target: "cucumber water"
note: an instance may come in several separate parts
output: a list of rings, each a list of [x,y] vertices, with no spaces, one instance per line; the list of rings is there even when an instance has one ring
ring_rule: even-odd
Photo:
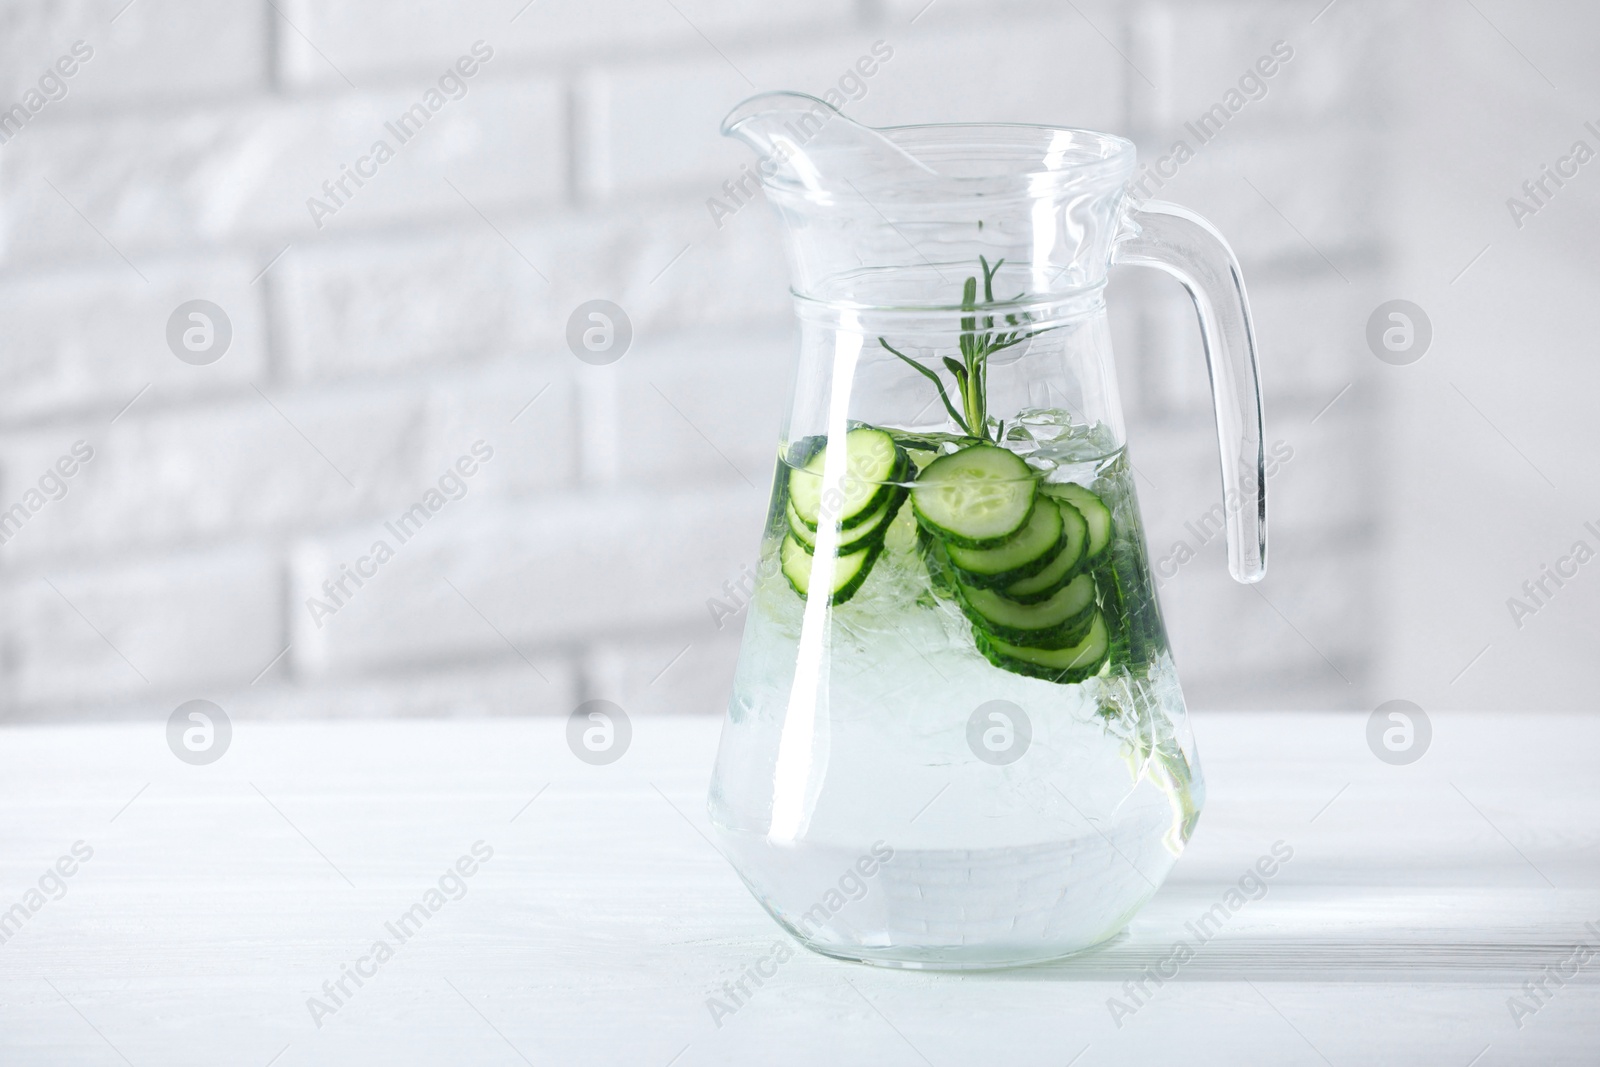
[[[1078,440],[1062,461],[1032,445],[945,437],[934,441],[895,429],[857,424],[844,435],[844,454],[829,475],[830,441],[809,437],[782,450],[758,600],[791,617],[813,594],[811,577],[819,552],[831,552],[829,606],[846,632],[892,631],[913,617],[938,623],[926,666],[935,675],[950,659],[981,660],[987,669],[1066,687],[1121,672],[1146,677],[1169,657],[1149,569],[1129,464],[1121,448],[1095,453]]]

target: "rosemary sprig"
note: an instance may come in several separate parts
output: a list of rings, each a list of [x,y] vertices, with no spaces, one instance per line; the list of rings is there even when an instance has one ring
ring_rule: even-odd
[[[992,354],[1032,338],[1037,333],[1023,328],[1029,316],[1006,313],[1004,320],[1011,330],[995,330],[995,316],[991,313],[979,315],[978,280],[975,275],[965,279],[961,308],[959,347],[962,359],[943,357],[942,362],[954,379],[961,402],[960,410],[953,404],[938,372],[899,351],[880,336],[880,345],[932,381],[948,414],[967,436],[990,441],[987,411],[987,382],[988,360]],[[994,303],[993,280],[1005,260],[999,260],[991,267],[984,256],[980,256],[983,284],[983,307]]]

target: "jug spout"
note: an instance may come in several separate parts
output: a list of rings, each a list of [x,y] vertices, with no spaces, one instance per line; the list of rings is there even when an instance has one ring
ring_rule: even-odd
[[[760,157],[758,169],[764,182],[797,186],[816,197],[835,195],[862,174],[891,177],[900,171],[905,176],[935,177],[937,173],[873,128],[857,123],[823,100],[799,92],[780,91],[757,94],[738,105],[723,119],[722,134],[744,140]]]

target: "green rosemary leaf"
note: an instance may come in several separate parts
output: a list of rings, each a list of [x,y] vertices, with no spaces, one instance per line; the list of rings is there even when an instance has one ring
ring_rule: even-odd
[[[980,262],[984,275],[985,302],[990,303],[994,301],[992,286],[993,279],[1004,262],[1003,258],[998,261],[991,268],[987,262],[986,258],[980,255]]]
[[[880,337],[880,345],[924,375],[932,381],[947,412],[956,423],[970,435],[972,431],[950,400],[943,384],[937,373],[917,361],[893,348],[884,338]]]

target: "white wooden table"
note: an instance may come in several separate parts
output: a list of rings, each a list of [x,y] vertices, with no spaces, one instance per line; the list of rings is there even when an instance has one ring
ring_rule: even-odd
[[[137,1065],[498,1064],[1015,1064],[1594,1064],[1600,1061],[1600,954],[1516,1025],[1508,998],[1600,930],[1600,717],[1434,714],[1432,749],[1413,766],[1389,767],[1367,751],[1364,715],[1196,715],[1210,798],[1193,843],[1169,882],[1116,943],[1068,963],[991,974],[904,972],[844,964],[799,951],[732,1017],[714,1023],[705,1001],[784,937],[704,838],[703,796],[720,724],[705,719],[635,718],[632,747],[617,764],[588,767],[566,749],[561,720],[236,724],[231,749],[212,766],[186,766],[167,750],[163,724],[0,729],[0,912],[13,906],[80,840],[94,855],[39,895],[43,903],[0,947],[0,1063]],[[1108,1006],[1204,912],[1278,839],[1295,850],[1268,888],[1130,1016],[1115,1021]],[[494,854],[403,942],[386,930],[481,840]],[[307,1002],[360,960],[369,975],[316,1021]],[[397,947],[381,963],[367,953],[378,938]]]

